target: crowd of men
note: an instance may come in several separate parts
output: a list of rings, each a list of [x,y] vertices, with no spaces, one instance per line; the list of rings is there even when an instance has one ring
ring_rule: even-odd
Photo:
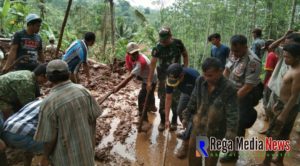
[[[262,30],[257,28],[252,31],[254,40],[252,46],[248,49],[248,39],[243,35],[233,35],[230,40],[230,47],[222,44],[220,34],[215,33],[208,36],[208,41],[212,43],[211,56],[203,61],[201,67],[201,73],[195,69],[189,67],[189,58],[187,50],[182,41],[173,37],[170,28],[164,27],[159,32],[159,41],[152,50],[151,60],[142,53],[137,43],[131,42],[127,45],[127,53],[125,59],[128,76],[118,85],[111,90],[116,93],[135,77],[141,81],[141,89],[138,98],[138,107],[139,115],[143,122],[142,129],[147,131],[150,127],[147,115],[143,111],[156,112],[155,95],[156,85],[158,90],[160,123],[157,130],[162,131],[166,129],[176,132],[178,117],[185,130],[177,133],[177,137],[184,140],[176,155],[179,159],[188,156],[189,165],[203,165],[202,158],[195,155],[197,135],[232,140],[236,137],[245,137],[246,130],[252,126],[257,118],[257,112],[254,108],[262,97],[266,116],[270,124],[268,130],[260,132],[276,140],[288,140],[299,110],[300,75],[300,33],[289,31],[279,39],[262,40]],[[31,161],[34,154],[42,154],[41,165],[67,165],[90,166],[94,165],[95,131],[96,120],[103,112],[88,90],[81,85],[78,75],[78,69],[82,66],[89,82],[90,80],[88,57],[88,48],[94,44],[96,36],[93,32],[87,32],[82,40],[77,40],[72,43],[60,59],[56,55],[50,58],[46,64],[42,48],[42,40],[38,33],[42,22],[41,18],[35,14],[29,14],[26,19],[27,28],[14,34],[7,61],[2,70],[4,74],[0,76],[0,165],[7,165],[5,150],[7,146],[24,150],[24,165],[31,165]],[[283,165],[285,151],[280,151],[276,159],[272,160],[273,151],[268,151],[262,165],[268,166],[272,162],[278,165]],[[220,162],[236,162],[239,157],[239,151],[231,151],[220,157]],[[53,86],[48,96],[41,96],[39,87],[49,80]],[[216,165],[219,159],[218,154],[205,159],[205,165],[211,166]],[[50,38],[51,45],[45,49],[53,55],[55,48],[53,38]],[[264,80],[260,79],[263,59],[265,59],[264,68],[266,72]],[[170,108],[172,112],[172,116],[170,121]]]

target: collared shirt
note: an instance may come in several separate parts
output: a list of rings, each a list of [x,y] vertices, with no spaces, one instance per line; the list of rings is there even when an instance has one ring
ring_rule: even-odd
[[[259,84],[261,81],[259,75],[260,77],[261,69],[261,62],[260,60],[252,51],[248,50],[248,52],[242,57],[237,59],[233,56],[230,57],[225,67],[230,71],[229,80],[233,82],[237,89],[241,88],[244,84],[251,84],[255,86]]]
[[[14,114],[7,119],[4,124],[4,131],[8,131],[8,132],[16,134],[25,136],[29,136],[33,137],[35,133],[38,122],[38,118],[40,103],[41,105],[42,100],[40,99],[41,100],[36,100],[27,104],[24,107]]]
[[[66,81],[52,88],[48,97],[45,98],[41,105],[40,110],[39,121],[35,138],[36,141],[47,142],[56,141],[54,150],[50,156],[52,163],[59,166],[94,166],[95,143],[94,141],[95,137],[96,119],[102,112],[95,100],[91,95],[89,91],[79,84],[75,84],[70,81]],[[56,140],[52,139],[56,138]]]
[[[196,81],[195,87],[193,91],[189,102],[186,111],[184,111],[184,119],[188,119],[194,113],[194,118],[193,123],[194,127],[198,134],[202,134],[206,135],[209,133],[215,133],[219,132],[230,131],[236,133],[237,129],[238,118],[237,103],[237,91],[234,86],[229,80],[224,77],[221,77],[214,89],[210,94],[208,91],[208,85],[203,77],[198,77]]]
[[[19,110],[23,106],[32,101],[37,97],[40,95],[38,86],[35,78],[34,73],[31,72],[26,70],[22,70],[20,71],[10,72],[4,75],[0,76],[0,102],[4,102],[11,105],[15,107],[20,107]],[[0,110],[2,109],[0,103]]]

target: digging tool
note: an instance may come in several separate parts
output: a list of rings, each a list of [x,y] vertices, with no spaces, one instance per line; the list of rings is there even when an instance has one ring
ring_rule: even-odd
[[[138,131],[142,131],[142,127],[143,121],[147,113],[146,108],[148,101],[149,95],[149,91],[147,91],[146,97],[144,103],[142,112],[142,116],[140,118],[138,127]]]
[[[111,91],[105,95],[101,100],[99,103],[100,104],[102,104],[110,95],[114,93],[115,92]]]
[[[166,135],[164,147],[163,158],[162,166],[165,166],[166,160],[166,156],[168,148],[168,141],[169,133],[169,129],[166,129],[167,135]]]
[[[13,62],[9,67],[8,70],[12,70],[10,69],[13,68],[18,62],[24,58],[29,57],[29,55],[23,55],[25,56],[21,56],[14,61]],[[0,75],[6,74],[1,72],[0,71]]]

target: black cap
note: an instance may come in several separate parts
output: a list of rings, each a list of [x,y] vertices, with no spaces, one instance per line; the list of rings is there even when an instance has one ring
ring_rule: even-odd
[[[166,28],[162,28],[159,32],[159,37],[160,41],[163,41],[169,38],[171,35],[170,29]]]
[[[173,63],[175,64],[172,64],[168,67],[167,72],[167,85],[169,86],[176,87],[180,82],[180,76],[183,71],[183,67],[179,64],[177,63]]]

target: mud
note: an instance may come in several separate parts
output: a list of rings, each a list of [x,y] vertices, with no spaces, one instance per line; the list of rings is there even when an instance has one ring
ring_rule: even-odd
[[[96,142],[95,153],[96,165],[118,165],[157,166],[162,164],[163,158],[163,152],[166,151],[166,165],[175,166],[183,166],[188,165],[187,159],[181,160],[177,159],[174,154],[182,144],[182,140],[176,138],[176,132],[159,132],[157,128],[160,122],[160,118],[158,112],[154,113],[148,113],[148,117],[152,127],[147,133],[137,133],[138,116],[137,109],[137,97],[140,86],[138,82],[132,81],[128,85],[117,93],[110,96],[101,106],[103,109],[103,114],[97,119],[96,132]],[[105,65],[90,61],[92,65],[91,73],[92,79],[92,83],[88,85],[83,74],[81,78],[82,84],[89,89],[98,102],[122,80],[126,77],[124,68],[122,62],[116,62],[112,65]],[[300,165],[300,135],[294,131],[291,135],[292,151],[290,157],[286,157],[284,161],[285,165],[293,166]],[[236,165],[240,166],[256,164],[261,163],[264,156],[264,152],[241,152],[241,155]],[[257,121],[247,132],[246,137],[257,137],[260,139],[264,139],[263,135],[257,133],[267,127],[267,123],[263,120],[261,103],[256,108],[259,112]],[[20,154],[16,154],[11,151],[9,153],[9,160],[12,165],[20,165],[22,158]],[[48,94],[50,85],[47,85],[47,89],[43,89],[43,93]],[[218,165],[229,166],[235,165],[234,163],[224,164],[217,163]],[[39,160],[35,156],[33,163],[36,166]],[[166,141],[169,141],[167,149],[164,149]],[[158,106],[159,101],[156,97],[156,106]],[[178,131],[182,128],[179,121]]]

